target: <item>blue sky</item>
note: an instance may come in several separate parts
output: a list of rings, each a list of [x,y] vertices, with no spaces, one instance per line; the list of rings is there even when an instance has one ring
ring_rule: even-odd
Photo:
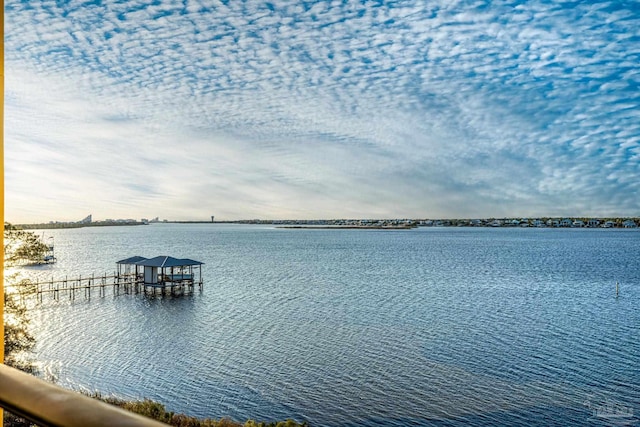
[[[5,1],[5,208],[8,221],[78,220],[92,212],[94,219],[156,217],[175,219],[320,218],[455,218],[521,216],[640,216],[640,3],[636,1],[578,2],[548,1],[242,1]]]

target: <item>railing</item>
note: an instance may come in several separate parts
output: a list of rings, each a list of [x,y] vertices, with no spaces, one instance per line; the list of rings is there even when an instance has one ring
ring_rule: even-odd
[[[20,371],[0,364],[0,407],[18,416],[26,419],[40,426],[78,427],[105,426],[145,427],[161,427],[166,425],[145,417],[131,413],[111,405],[72,391],[66,390]]]

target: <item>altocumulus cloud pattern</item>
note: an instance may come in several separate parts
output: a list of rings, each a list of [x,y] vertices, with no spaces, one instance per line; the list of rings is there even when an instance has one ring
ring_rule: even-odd
[[[512,215],[639,215],[640,207],[640,4],[635,1],[580,2],[556,1],[269,1],[10,1],[5,2],[6,95],[6,183],[7,218],[44,221],[56,214],[70,220],[90,212],[114,217],[163,215],[183,219],[205,218],[214,213],[225,218],[428,217],[482,217]]]

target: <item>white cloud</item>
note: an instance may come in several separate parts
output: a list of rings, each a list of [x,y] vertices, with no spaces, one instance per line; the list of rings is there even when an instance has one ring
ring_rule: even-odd
[[[7,145],[6,203],[8,219],[30,221],[83,217],[88,209],[95,217],[167,216],[193,219],[213,213],[230,218],[261,217],[408,216],[412,217],[582,214],[587,215],[637,215],[640,207],[637,184],[640,132],[638,113],[639,12],[612,4],[554,5],[532,2],[522,5],[474,6],[459,2],[384,5],[318,2],[310,6],[275,1],[273,10],[254,2],[230,2],[212,7],[206,2],[188,2],[184,8],[171,3],[107,2],[92,7],[44,2],[29,6],[15,2],[6,4]],[[44,174],[47,185],[37,185]]]

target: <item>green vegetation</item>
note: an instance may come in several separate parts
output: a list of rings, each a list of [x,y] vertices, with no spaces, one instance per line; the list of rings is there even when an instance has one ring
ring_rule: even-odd
[[[38,374],[31,352],[35,344],[35,340],[29,329],[29,319],[26,307],[17,294],[10,290],[16,286],[28,286],[28,281],[18,281],[16,275],[5,277],[4,296],[4,364],[31,374]],[[17,228],[5,222],[4,231],[4,257],[5,267],[10,267],[16,264],[41,260],[48,249],[35,234]],[[4,426],[17,427],[30,426],[30,423],[5,411],[4,416]]]
[[[17,287],[26,287],[30,285],[29,280],[18,280],[16,275],[5,276],[4,296],[4,360],[7,365],[31,374],[37,373],[35,363],[30,354],[35,344],[35,340],[29,330],[29,319],[26,306],[20,298],[17,292],[11,291]],[[35,234],[19,229],[5,222],[4,231],[4,259],[5,267],[10,267],[16,264],[27,262],[33,262],[42,259],[48,248]]]
[[[5,291],[4,298],[4,326],[5,330],[4,343],[4,363],[7,365],[28,373],[36,374],[37,370],[33,359],[30,354],[35,344],[35,340],[28,329],[29,320],[26,307],[20,302],[18,297]]]
[[[182,414],[176,414],[173,412],[168,412],[162,404],[147,399],[140,401],[128,401],[112,397],[104,397],[99,394],[94,394],[90,396],[102,401],[132,412],[145,416],[172,426],[181,427],[298,427],[307,426],[306,422],[304,423],[299,423],[293,420],[289,420],[276,422],[258,422],[253,420],[249,420],[242,424],[232,420],[224,418],[218,420],[212,419],[200,419]]]
[[[4,223],[4,258],[5,266],[12,266],[18,264],[42,262],[49,249],[49,248],[37,235],[32,232],[23,230],[8,223]]]

